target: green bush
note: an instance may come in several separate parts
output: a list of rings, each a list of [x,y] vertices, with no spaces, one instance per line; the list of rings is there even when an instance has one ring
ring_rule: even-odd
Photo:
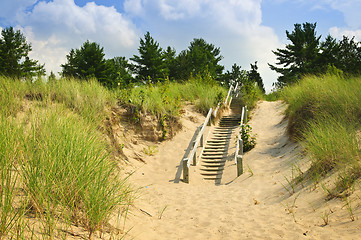
[[[242,124],[241,127],[240,131],[241,133],[241,137],[243,141],[243,151],[246,152],[250,151],[252,149],[256,146],[256,136],[254,135],[252,135],[252,128],[251,126],[247,124]]]

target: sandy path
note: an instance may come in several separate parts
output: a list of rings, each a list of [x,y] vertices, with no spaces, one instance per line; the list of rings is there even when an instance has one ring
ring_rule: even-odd
[[[147,165],[138,165],[139,169],[131,176],[130,180],[135,186],[140,187],[140,197],[136,201],[128,217],[125,228],[131,229],[127,237],[137,239],[325,239],[357,239],[360,232],[360,225],[358,221],[350,223],[346,216],[345,210],[334,209],[342,221],[322,227],[321,212],[324,208],[321,191],[311,191],[307,188],[300,190],[291,196],[282,185],[288,186],[284,176],[291,176],[292,164],[297,160],[300,149],[297,144],[289,142],[285,134],[286,122],[283,115],[284,106],[279,102],[261,102],[256,109],[250,122],[253,132],[257,134],[257,147],[244,155],[245,174],[236,179],[236,170],[234,166],[225,170],[225,177],[235,179],[227,185],[216,186],[211,182],[204,182],[201,178],[197,177],[198,173],[196,167],[190,170],[191,183],[187,184],[181,182],[177,184],[173,183],[177,168],[192,135],[202,118],[196,123],[189,121],[184,123],[185,127],[172,141],[164,142],[159,146],[159,152],[154,156],[150,156],[146,158]]]

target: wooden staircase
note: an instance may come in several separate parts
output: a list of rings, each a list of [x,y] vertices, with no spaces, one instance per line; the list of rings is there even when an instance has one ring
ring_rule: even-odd
[[[213,130],[211,138],[207,141],[201,158],[202,158],[200,169],[200,173],[205,180],[213,180],[217,183],[220,183],[224,169],[228,153],[228,149],[230,144],[232,134],[234,130],[238,127],[240,120],[240,115],[238,114],[231,115],[222,117],[217,126]]]

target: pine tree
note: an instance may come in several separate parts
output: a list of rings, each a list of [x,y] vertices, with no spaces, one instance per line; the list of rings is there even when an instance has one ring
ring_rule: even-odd
[[[265,93],[265,91],[263,81],[258,71],[257,62],[256,60],[255,64],[250,64],[251,68],[251,69],[248,73],[248,78],[253,82],[257,83],[258,88],[264,93]]]
[[[305,74],[314,73],[321,71],[321,66],[318,64],[320,55],[320,40],[321,36],[317,36],[316,29],[316,23],[313,24],[309,23],[305,23],[301,24],[295,24],[294,29],[291,33],[286,31],[287,38],[291,41],[291,44],[287,44],[285,49],[277,49],[277,51],[272,51],[277,57],[278,62],[276,64],[282,67],[277,67],[273,65],[269,64],[270,68],[281,74],[276,85],[279,87],[295,82],[299,79]]]
[[[14,31],[13,27],[9,27],[2,30],[1,34],[0,45],[0,74],[6,76],[18,78],[24,77],[31,80],[33,76],[38,76],[45,75],[45,70],[44,65],[40,65],[37,61],[29,58],[28,54],[32,49],[30,44],[26,42],[26,39],[20,30]]]
[[[103,47],[96,43],[88,40],[82,45],[80,49],[71,49],[69,53],[66,57],[67,59],[67,63],[61,65],[62,69],[62,75],[66,77],[73,77],[86,80],[90,78],[95,78],[101,83],[105,85],[109,85],[108,78],[108,71],[106,63],[104,51]]]
[[[164,58],[163,49],[159,45],[159,43],[154,40],[151,36],[149,32],[144,35],[144,39],[140,39],[140,45],[138,49],[139,55],[135,55],[129,59],[135,62],[133,67],[134,71],[137,75],[138,81],[145,81],[149,78],[154,83],[158,81],[162,81],[167,74],[167,70],[166,66],[164,62]]]

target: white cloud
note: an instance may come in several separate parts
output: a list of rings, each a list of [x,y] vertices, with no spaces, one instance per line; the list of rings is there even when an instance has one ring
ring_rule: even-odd
[[[327,3],[334,9],[342,12],[344,16],[345,20],[345,21],[349,27],[353,29],[360,28],[361,26],[361,16],[360,12],[361,6],[361,1],[359,0],[326,0]]]
[[[169,0],[124,0],[124,14],[119,13],[114,7],[100,6],[91,1],[82,7],[77,6],[73,0],[56,0],[48,2],[40,1],[33,6],[28,4],[33,4],[35,0],[21,0],[26,5],[31,6],[30,11],[26,12],[24,7],[17,11],[15,25],[19,25],[33,47],[31,57],[37,59],[42,63],[46,63],[46,69],[60,72],[60,64],[65,63],[65,56],[71,48],[79,48],[82,43],[88,39],[97,42],[104,47],[108,57],[117,56],[124,56],[129,57],[136,53],[139,42],[139,32],[150,31],[155,40],[159,41],[162,47],[171,46],[176,48],[178,52],[188,47],[193,38],[202,38],[220,48],[224,58],[222,62],[229,70],[234,63],[241,65],[243,69],[250,69],[249,64],[257,61],[261,75],[268,90],[271,89],[272,83],[276,81],[277,75],[268,68],[267,63],[274,63],[275,57],[271,51],[282,46],[273,30],[268,27],[262,25],[261,0],[179,0],[175,1]],[[138,31],[137,26],[143,28]],[[136,27],[133,21],[137,23]]]
[[[125,0],[124,3],[124,8],[126,12],[132,15],[138,16],[142,16],[144,13],[143,2],[147,1],[145,0]]]
[[[51,70],[57,72],[61,70],[60,65],[66,62],[65,56],[72,48],[78,48],[87,40],[93,41],[98,43],[103,47],[108,57],[127,55],[135,49],[138,43],[138,36],[136,28],[134,24],[120,13],[113,7],[98,6],[93,2],[88,3],[82,7],[77,6],[73,0],[55,0],[51,2],[40,2],[35,5],[31,12],[23,12],[17,15],[16,24],[21,27],[28,41],[32,44],[33,50],[30,55],[33,58],[39,60],[40,63],[45,63],[48,74]]]
[[[23,14],[24,11],[29,7],[33,5],[38,1],[36,0],[2,0],[1,3],[0,14],[0,18],[4,19],[6,23],[10,23],[14,21],[19,16],[17,15]]]
[[[146,31],[150,31],[155,40],[159,41],[162,47],[173,46],[179,51],[185,49],[193,38],[203,38],[209,43],[213,44],[221,49],[221,53],[225,58],[221,61],[229,71],[234,62],[241,65],[243,69],[250,69],[250,63],[258,62],[259,70],[266,86],[269,91],[274,83],[277,79],[277,74],[269,69],[267,63],[275,63],[275,57],[272,51],[282,46],[278,38],[272,29],[261,25],[262,19],[261,4],[261,0],[179,0],[175,1],[169,0],[140,0],[136,1],[130,0],[125,1],[125,9],[132,14],[139,13],[138,17],[145,23],[147,27]]]
[[[329,29],[330,35],[338,39],[342,39],[344,35],[350,38],[355,37],[355,40],[360,41],[361,41],[361,29],[355,30],[351,30],[343,28],[333,27]]]

